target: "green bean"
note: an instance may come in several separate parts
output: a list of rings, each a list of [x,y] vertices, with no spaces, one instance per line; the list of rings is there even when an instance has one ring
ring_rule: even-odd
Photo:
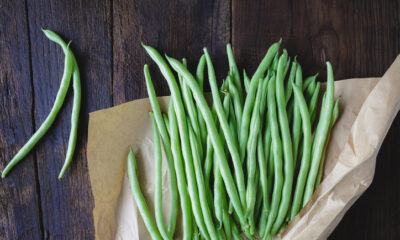
[[[309,108],[309,112],[311,115],[310,119],[311,123],[312,126],[314,122],[316,117],[317,104],[319,95],[320,87],[320,82],[317,83],[310,101]]]
[[[174,104],[172,98],[169,105],[168,116],[170,121],[171,143],[172,152],[177,175],[177,183],[180,196],[180,202],[182,211],[183,235],[183,239],[187,240],[192,239],[192,235],[195,228],[192,228],[192,225],[196,225],[195,221],[192,221],[192,214],[189,195],[188,193],[187,186],[186,178],[184,172],[184,167],[183,160],[179,138],[177,119],[175,113]]]
[[[235,116],[235,111],[233,105],[234,105],[232,102],[232,98],[235,98],[233,97],[229,97],[229,117],[229,123],[228,123],[234,139],[234,143],[237,147],[238,145],[238,141],[237,130],[238,128]],[[230,93],[229,92],[228,96],[232,96],[234,94]]]
[[[151,235],[152,239],[162,239],[162,238],[152,218],[145,199],[141,191],[140,187],[136,173],[137,169],[136,164],[136,159],[133,152],[133,150],[131,147],[128,155],[127,162],[127,168],[129,179],[130,186],[132,194],[138,207],[138,209],[141,215],[146,227]]]
[[[317,175],[323,152],[325,142],[327,141],[327,135],[329,131],[330,121],[331,121],[333,105],[334,91],[334,83],[333,72],[331,64],[327,61],[327,88],[326,103],[322,106],[321,115],[317,128],[313,142],[312,149],[311,167],[309,173],[307,180],[305,192],[303,202],[303,206],[309,201],[313,193]]]
[[[304,188],[306,181],[310,165],[311,148],[312,140],[312,135],[310,117],[307,104],[301,89],[301,85],[295,84],[293,82],[293,87],[295,98],[299,108],[302,120],[303,138],[303,147],[302,156],[301,160],[299,173],[297,179],[293,200],[291,212],[290,219],[294,218],[300,210],[303,198]]]
[[[79,117],[81,102],[81,87],[80,74],[76,59],[74,55],[71,50],[62,38],[54,32],[50,30],[42,30],[48,39],[58,44],[62,47],[64,54],[68,52],[72,55],[73,61],[73,71],[72,75],[73,81],[73,89],[74,95],[72,111],[71,116],[71,127],[66,156],[66,158],[63,166],[58,177],[60,179],[63,177],[66,171],[72,160],[74,153],[76,145],[77,133],[78,127]]]
[[[213,165],[214,179],[214,204],[215,216],[217,220],[217,227],[219,230],[222,226],[223,217],[222,194],[221,189],[223,189],[223,185],[222,176],[217,162]],[[214,160],[215,162],[216,155],[214,152]]]
[[[258,163],[260,174],[260,182],[262,197],[263,201],[263,205],[267,206],[268,198],[268,187],[267,180],[268,182],[267,169],[267,162],[265,156],[263,138],[261,134],[258,136],[257,149],[257,155]]]
[[[170,123],[169,125],[169,120],[167,115],[163,113],[162,116],[164,121],[164,125],[165,124],[168,135],[170,135],[170,131],[169,127]]]
[[[284,88],[283,83],[285,75],[284,74],[284,64],[287,56],[284,53],[279,60],[276,81],[276,95],[278,110],[279,122],[280,130],[282,138],[283,145],[284,165],[284,175],[285,177],[282,192],[282,199],[279,208],[279,212],[271,231],[273,235],[278,231],[284,220],[286,216],[289,206],[291,198],[294,172],[293,161],[292,143],[290,134],[290,130],[287,117],[286,108],[286,103],[284,93]]]
[[[237,226],[233,221],[232,219],[231,221],[232,231],[232,235],[234,240],[243,240],[242,236],[240,235],[239,230],[237,227]]]
[[[264,82],[259,82],[257,90],[258,89],[256,97],[256,101],[253,112],[251,118],[252,126],[250,130],[249,139],[247,143],[247,153],[248,151],[247,162],[248,166],[247,177],[246,202],[247,206],[246,213],[246,217],[253,218],[254,210],[256,199],[256,190],[257,190],[255,182],[255,175],[257,167],[256,165],[256,161],[258,135],[260,127],[260,105],[262,93],[262,83]]]
[[[306,99],[308,100],[311,99],[313,93],[316,86],[316,82],[314,77],[314,81],[312,81],[306,89],[305,91],[305,95],[304,93]]]
[[[268,219],[264,235],[264,239],[270,232],[270,230],[277,216],[279,208],[279,204],[281,200],[282,187],[283,183],[282,162],[282,147],[276,110],[277,106],[275,98],[275,91],[276,81],[274,75],[269,82],[267,98],[268,110],[268,119],[269,125],[271,129],[272,143],[272,151],[274,163],[274,186],[272,196],[271,206],[271,210],[269,213]]]
[[[243,68],[243,72],[244,84],[246,93],[248,94],[250,86],[250,79],[247,74],[245,70]]]
[[[242,113],[243,109],[241,100],[240,99],[239,92],[235,85],[233,83],[232,78],[228,76],[229,90],[230,94],[231,92],[233,102],[235,118],[237,127],[236,132],[239,132],[239,128],[241,124]]]
[[[181,95],[177,84],[174,76],[171,70],[165,61],[161,56],[154,48],[147,46],[143,45],[143,46],[149,55],[157,64],[162,74],[166,79],[170,89],[172,98],[174,103],[174,108],[176,113],[178,126],[179,130],[180,138],[183,144],[182,145],[183,159],[185,162],[185,172],[187,177],[188,187],[187,187],[192,205],[193,213],[197,224],[201,233],[204,237],[208,238],[208,233],[207,233],[204,221],[201,210],[195,178],[195,175],[193,167],[193,161],[191,152],[191,148],[185,143],[189,143],[189,137],[187,125],[187,121]],[[183,175],[183,172],[178,173]],[[181,66],[186,69],[183,65]]]
[[[297,102],[295,97],[294,102],[294,106],[292,126],[293,149],[293,151],[294,166],[296,166],[297,162],[297,156],[299,144],[301,136],[301,130],[302,120],[301,116],[299,103]],[[296,78],[295,82],[297,86],[301,89],[302,87],[302,70],[300,65],[299,64],[296,70]],[[290,85],[292,85],[293,79],[292,79],[290,83]]]
[[[204,92],[203,88],[204,82],[204,72],[205,62],[205,58],[204,54],[203,54],[200,59],[196,70],[196,79],[199,83],[202,92],[203,91]],[[206,127],[205,122],[201,114],[200,110],[197,105],[197,116],[199,124],[200,130],[201,141],[202,145],[205,145],[207,140],[207,131]]]
[[[339,97],[336,101],[332,111],[332,117],[330,125],[329,133],[328,134],[327,141],[325,142],[324,151],[323,151],[321,163],[319,167],[316,183],[314,191],[316,190],[320,183],[322,178],[324,163],[328,142],[330,138],[331,130],[333,126],[337,120],[339,113],[339,102],[340,98]]]
[[[227,44],[226,48],[227,52],[228,59],[230,72],[232,76],[234,84],[237,89],[239,94],[239,98],[242,104],[243,98],[243,92],[241,83],[240,78],[239,71],[236,64],[233,53],[232,48],[230,44]]]
[[[204,54],[200,57],[200,58],[196,71],[196,78],[202,91],[203,91],[204,85],[204,71],[206,60]]]
[[[263,77],[264,74],[270,65],[279,49],[282,42],[282,39],[279,40],[279,41],[271,45],[267,51],[266,55],[264,57],[257,68],[250,81],[250,83],[255,81]],[[246,101],[247,103],[247,98]]]
[[[166,226],[163,216],[162,195],[162,154],[161,149],[159,132],[154,115],[151,111],[150,113],[151,121],[152,123],[153,137],[155,169],[154,174],[155,180],[154,203],[154,207],[156,222],[159,231],[161,235],[164,239],[170,239],[171,237],[168,232]]]
[[[266,109],[266,104],[267,94],[268,84],[270,77],[268,76],[270,74],[267,74],[267,76],[264,78],[262,88],[262,93],[260,105],[260,118],[264,118],[265,111]]]
[[[146,63],[144,66],[144,72],[145,80],[150,101],[153,111],[154,115],[163,143],[164,149],[166,156],[169,175],[171,194],[170,208],[169,231],[170,235],[173,236],[175,231],[177,215],[178,215],[178,193],[176,176],[173,157],[172,152],[171,145],[167,130],[161,111],[156,95],[154,87],[151,78],[148,66]]]
[[[171,65],[175,70],[181,73],[184,77],[184,79],[188,84],[192,91],[194,99],[200,108],[202,115],[205,120],[208,132],[209,132],[214,148],[214,150],[217,156],[217,161],[220,166],[220,171],[223,179],[226,186],[227,192],[231,200],[237,214],[241,221],[241,223],[245,224],[245,220],[241,202],[230,171],[226,156],[223,150],[222,142],[220,136],[217,131],[216,125],[204,96],[201,91],[197,83],[194,79],[192,75],[185,69],[180,62],[172,58],[168,58]]]
[[[202,171],[200,160],[200,152],[198,148],[199,144],[197,143],[198,139],[194,132],[193,126],[189,122],[189,129],[190,143],[192,150],[194,165],[195,172],[197,184],[199,190],[199,194],[201,209],[203,213],[205,224],[211,239],[217,239],[217,233],[214,227],[213,220],[211,214],[210,208],[208,204],[208,199]]]
[[[302,87],[302,90],[305,91],[309,86],[312,82],[315,82],[317,77],[318,77],[318,73],[312,76],[310,76],[306,78]]]
[[[48,130],[54,121],[58,113],[61,108],[66,96],[70,82],[73,69],[74,69],[74,58],[72,53],[69,49],[69,43],[65,55],[64,70],[59,90],[58,89],[57,95],[52,108],[49,114],[39,128],[31,137],[13,158],[6,166],[2,173],[2,178],[5,178],[11,169],[29,153],[36,144],[44,135]],[[64,173],[67,166],[65,164],[69,164],[71,158],[73,154],[70,152],[70,145],[67,151],[67,158],[65,163],[61,173]],[[71,142],[75,143],[76,137],[74,142],[74,139],[70,139],[70,144]],[[71,125],[77,124],[78,123],[73,121]],[[59,179],[63,176],[60,174]],[[73,135],[71,130],[71,135]],[[71,146],[73,148],[76,146]],[[73,128],[70,129],[74,130]]]
[[[259,65],[250,82],[249,90],[245,100],[242,118],[239,135],[240,155],[242,162],[244,161],[245,152],[246,148],[246,144],[248,140],[249,128],[251,111],[252,111],[255,100],[258,83],[263,76],[265,72],[270,65],[274,57],[278,51],[281,43],[281,39],[280,41],[271,45],[267,52],[265,56]]]
[[[258,209],[257,208],[257,191],[259,188],[259,171],[256,171],[255,173],[254,182],[255,188],[256,190],[254,191],[255,193],[253,197],[255,199],[254,202],[254,207],[252,212],[250,216],[248,217],[250,229],[249,230],[251,235],[254,236],[256,232],[256,216],[255,214],[256,208],[258,212],[260,210]],[[261,202],[261,200],[258,201]]]
[[[294,61],[293,61],[291,69],[288,80],[287,85],[285,89],[285,94],[286,104],[288,103],[291,97],[292,93],[292,88],[291,81],[293,81],[297,76],[297,67],[298,63],[296,61],[296,57]]]

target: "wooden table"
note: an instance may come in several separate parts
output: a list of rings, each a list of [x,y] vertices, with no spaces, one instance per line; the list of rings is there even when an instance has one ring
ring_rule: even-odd
[[[146,1],[120,0],[78,1],[0,0],[0,169],[4,168],[6,164],[44,120],[51,108],[58,88],[63,69],[64,55],[59,47],[45,38],[40,29],[49,28],[59,33],[67,40],[72,40],[72,47],[77,56],[82,75],[83,102],[76,155],[64,179],[58,182],[57,176],[64,160],[70,126],[71,94],[50,131],[26,159],[16,166],[7,178],[0,180],[0,239],[94,239],[92,211],[94,206],[88,174],[86,156],[88,113],[136,99],[147,97],[142,71],[144,63],[150,63],[154,73],[155,67],[140,45],[142,41],[178,58],[187,57],[192,68],[202,52],[202,47],[207,46],[217,65],[219,80],[227,73],[225,44],[231,41],[239,65],[245,67],[252,72],[270,44],[282,37],[284,46],[292,56],[297,55],[306,75],[319,71],[322,81],[325,77],[325,61],[330,60],[333,64],[336,79],[381,76],[394,60],[400,49],[400,2],[387,0],[349,1],[249,1],[229,0],[217,1]],[[375,180],[370,187],[348,212],[329,239],[400,239],[400,233],[400,127],[400,119],[396,118],[378,155]],[[165,95],[169,93],[166,82],[153,73],[157,95]]]

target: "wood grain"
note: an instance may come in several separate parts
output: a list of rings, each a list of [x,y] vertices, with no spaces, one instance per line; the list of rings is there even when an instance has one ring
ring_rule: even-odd
[[[111,50],[111,8],[110,1],[28,1],[28,14],[31,43],[34,97],[35,101],[34,112],[36,126],[43,121],[50,109],[58,89],[63,70],[64,55],[60,47],[48,40],[41,31],[41,27],[51,29],[61,34],[64,39],[72,41],[72,48],[77,57],[81,73],[82,89],[83,98],[78,132],[79,138],[74,159],[63,180],[58,182],[57,177],[64,161],[70,128],[70,118],[72,103],[72,90],[66,99],[66,102],[53,126],[37,148],[38,170],[40,189],[43,224],[45,238],[56,239],[93,239],[94,231],[92,214],[93,202],[87,168],[86,151],[88,112],[112,106],[111,92],[112,77],[111,72],[112,65]]]
[[[30,64],[30,55],[26,10],[24,1],[0,1],[0,46],[0,142],[0,169],[3,169],[34,131],[34,127],[32,123],[32,103],[33,105]],[[7,178],[0,180],[0,239],[40,239],[42,235],[40,201],[38,191],[38,185],[36,173],[36,162],[35,157],[32,153],[10,172]]]
[[[131,1],[115,0],[114,5],[114,26],[113,30],[114,36],[114,79],[113,86],[114,94],[113,99],[116,104],[147,96],[143,75],[143,67],[145,63],[149,64],[155,87],[158,95],[169,95],[168,85],[159,72],[157,67],[147,55],[141,46],[141,42],[154,47],[162,54],[166,53],[170,56],[179,59],[187,57],[190,70],[195,69],[198,60],[203,52],[203,46],[208,48],[218,69],[218,77],[227,73],[227,61],[225,57],[225,44],[230,41],[230,2],[225,0],[212,2],[200,1]],[[219,67],[224,64],[224,68]]]
[[[336,79],[359,77],[381,76],[393,61],[400,49],[400,2],[387,0],[345,1],[256,1],[224,0],[220,1],[104,0],[80,0],[66,1],[24,0],[8,1],[0,0],[0,169],[4,168],[6,164],[44,120],[51,108],[58,88],[63,69],[64,55],[59,47],[45,38],[39,28],[48,28],[60,33],[64,39],[71,40],[81,70],[83,96],[77,153],[63,181],[58,181],[57,176],[64,160],[70,126],[70,115],[73,93],[69,94],[57,120],[49,132],[28,157],[17,166],[6,179],[0,181],[0,239],[95,239],[92,216],[93,202],[87,169],[86,154],[87,125],[89,112],[147,96],[143,76],[143,64],[149,63],[157,95],[168,95],[169,91],[157,68],[141,47],[140,42],[155,46],[160,52],[179,59],[187,56],[190,70],[194,69],[204,47],[208,48],[214,60],[219,82],[228,71],[224,44],[231,42],[240,68],[245,67],[251,75],[271,43],[283,38],[283,45],[291,56],[297,55],[305,74],[320,72],[320,80],[325,81],[325,61],[330,60],[333,65]],[[378,155],[375,179],[371,186],[349,211],[329,239],[400,239],[400,190],[399,185],[400,153],[399,142],[400,120],[397,116]]]

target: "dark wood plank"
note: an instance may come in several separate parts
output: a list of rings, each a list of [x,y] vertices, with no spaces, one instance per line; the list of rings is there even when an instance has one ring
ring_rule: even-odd
[[[0,169],[3,170],[6,165],[34,131],[32,123],[32,108],[33,102],[30,63],[30,54],[25,1],[0,1],[0,114]],[[29,154],[24,160],[11,171],[7,178],[0,180],[0,239],[41,239],[42,231],[37,179],[36,174],[36,166],[34,154]]]
[[[150,65],[154,83],[158,95],[165,95],[169,94],[167,83],[161,77],[155,65],[145,52],[139,43],[143,42],[156,48],[162,53],[166,53],[170,56],[180,59],[186,56],[191,70],[195,69],[198,60],[202,53],[202,48],[207,47],[212,55],[220,77],[227,72],[227,61],[225,57],[225,44],[230,41],[230,1],[161,1],[132,1],[115,0],[114,5],[114,82],[113,87],[114,91],[114,103],[119,104],[130,100],[147,97],[143,76],[143,66],[146,62]]]
[[[51,29],[59,33],[67,41],[72,39],[72,48],[75,53],[81,71],[82,89],[82,103],[78,142],[75,157],[62,182],[56,179],[64,161],[70,127],[70,118],[72,103],[72,90],[66,100],[66,103],[50,131],[37,148],[38,168],[40,187],[43,224],[46,238],[57,239],[94,239],[93,219],[92,215],[93,201],[87,168],[86,151],[88,112],[112,106],[112,84],[111,1],[38,1],[28,1],[28,14],[31,42],[34,96],[35,101],[34,112],[36,127],[44,120],[50,109],[56,96],[63,70],[64,58],[61,48],[47,39],[41,31],[41,27]]]
[[[232,0],[232,38],[234,50],[239,60],[239,64],[253,72],[269,45],[281,37],[283,38],[283,47],[288,49],[290,56],[298,55],[298,59],[307,75],[319,71],[323,82],[325,78],[325,61],[330,60],[333,64],[336,79],[359,77],[381,76],[390,65],[400,50],[399,5],[398,1],[317,1],[253,1],[249,2]],[[331,236],[331,239],[398,239],[400,235],[399,227],[400,223],[399,213],[400,209],[399,205],[400,189],[398,188],[400,164],[397,160],[400,153],[398,146],[398,140],[400,121],[398,117],[394,122],[377,159],[376,177],[372,185],[362,197],[356,202]]]

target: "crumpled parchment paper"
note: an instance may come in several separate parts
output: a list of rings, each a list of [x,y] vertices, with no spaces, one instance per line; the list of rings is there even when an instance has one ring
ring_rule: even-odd
[[[310,201],[280,236],[284,239],[326,239],[336,226],[350,207],[370,185],[373,179],[375,168],[376,156],[390,126],[399,109],[400,103],[400,55],[381,78],[349,79],[335,82],[335,95],[341,97],[339,118],[333,129],[327,151],[324,177],[322,182]],[[137,159],[139,181],[143,192],[148,202],[150,210],[153,211],[153,189],[154,185],[153,166],[153,145],[151,125],[149,114],[151,107],[148,99],[141,99],[122,104],[118,106],[90,113],[87,153],[89,172],[95,204],[93,211],[96,239],[151,239],[138,212],[129,188],[126,172],[126,162],[129,146],[133,147]],[[163,169],[164,215],[167,220],[169,216],[169,189],[166,165],[164,157]],[[162,111],[167,112],[169,97],[158,97]],[[178,219],[176,239],[181,235],[181,225]]]

